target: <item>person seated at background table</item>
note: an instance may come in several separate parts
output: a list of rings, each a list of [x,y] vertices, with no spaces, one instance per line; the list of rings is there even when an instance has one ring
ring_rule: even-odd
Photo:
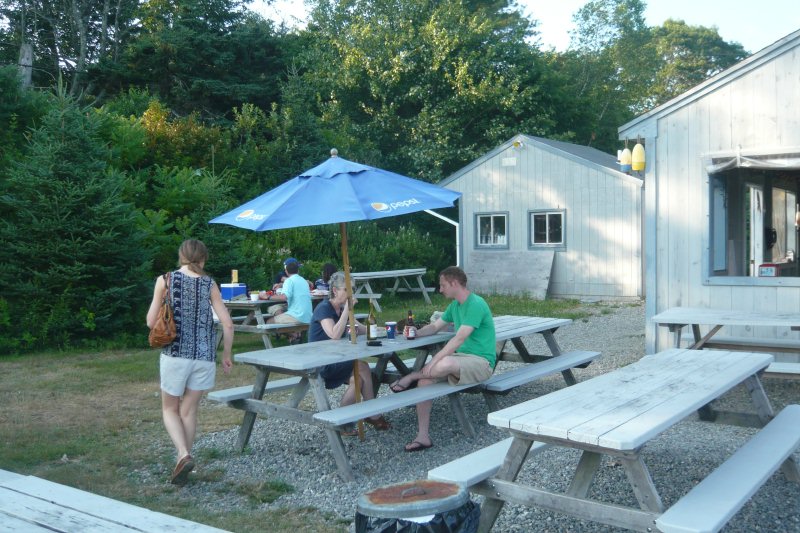
[[[420,371],[411,372],[390,385],[392,392],[401,392],[413,386],[427,386],[447,379],[451,385],[478,383],[491,377],[496,361],[496,343],[495,330],[491,311],[485,300],[467,288],[467,277],[462,269],[452,266],[444,269],[439,276],[439,290],[445,297],[453,299],[441,317],[417,331],[415,336],[420,337],[434,334],[448,327],[450,323],[454,324],[455,336],[446,343]],[[405,451],[414,452],[433,447],[429,432],[432,401],[417,403],[418,432],[414,440],[405,446]]]
[[[285,267],[288,277],[284,280],[282,294],[277,294],[270,297],[271,300],[284,300],[288,303],[285,310],[281,307],[271,306],[270,311],[274,315],[268,319],[267,323],[289,324],[310,323],[312,316],[312,302],[308,282],[298,274],[300,264],[296,261],[288,263]],[[295,333],[290,336],[290,344],[300,339],[301,334]]]
[[[336,268],[333,264],[329,263],[325,263],[322,268],[321,274],[321,278],[317,279],[314,284],[314,289],[319,290],[329,290],[329,281],[331,276],[336,272]]]
[[[313,342],[334,339],[340,339],[344,336],[348,322],[351,302],[348,302],[344,272],[336,272],[329,278],[329,298],[325,299],[315,308],[309,328],[308,336],[309,342]],[[352,405],[355,400],[355,381],[353,375],[353,362],[348,361],[329,365],[322,368],[320,375],[324,380],[326,389],[334,389],[348,382],[348,387],[340,402],[340,406]],[[372,378],[371,371],[368,364],[363,361],[358,361],[360,392],[365,401],[374,398]],[[380,431],[388,430],[391,426],[382,415],[365,419],[370,424]],[[351,426],[341,432],[342,435],[349,436],[357,435],[355,427]],[[366,333],[365,326],[356,321],[357,333]],[[355,299],[351,304],[355,305]]]
[[[274,292],[274,296],[265,298],[266,299],[281,301],[285,301],[285,298],[278,298],[278,291],[283,292],[283,287],[284,283],[290,276],[287,267],[293,263],[297,264],[297,272],[299,272],[299,268],[302,266],[297,259],[290,257],[283,262],[284,270],[275,276],[272,289]],[[287,303],[272,304],[268,309],[268,313],[275,315],[285,312],[287,309]],[[312,284],[309,283],[309,289],[313,288]]]

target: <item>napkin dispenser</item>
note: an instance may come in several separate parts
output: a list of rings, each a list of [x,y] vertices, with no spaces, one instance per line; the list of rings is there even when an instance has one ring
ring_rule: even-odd
[[[242,295],[243,297],[247,297],[247,285],[243,283],[224,283],[220,285],[221,294],[222,300],[231,300],[238,295]]]

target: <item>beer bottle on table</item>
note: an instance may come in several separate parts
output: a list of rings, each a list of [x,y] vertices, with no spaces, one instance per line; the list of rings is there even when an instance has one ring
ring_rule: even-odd
[[[409,310],[406,321],[406,330],[405,336],[410,339],[416,338],[416,327],[414,321],[414,316],[412,310]]]
[[[372,300],[370,298],[369,303],[369,312],[366,325],[366,333],[368,341],[375,340],[377,339],[377,324],[374,312],[374,308]]]

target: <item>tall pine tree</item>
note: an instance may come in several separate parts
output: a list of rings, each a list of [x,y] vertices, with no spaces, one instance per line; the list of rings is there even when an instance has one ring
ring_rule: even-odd
[[[133,326],[142,324],[144,308],[150,298],[142,284],[147,278],[147,251],[140,249],[140,237],[136,230],[134,209],[120,199],[123,176],[108,165],[109,152],[100,135],[103,115],[87,108],[80,108],[61,88],[37,129],[32,132],[27,154],[14,165],[2,184],[0,234],[0,284],[3,301],[0,306],[13,321],[0,322],[0,335],[9,351],[48,346],[64,347],[133,330]]]

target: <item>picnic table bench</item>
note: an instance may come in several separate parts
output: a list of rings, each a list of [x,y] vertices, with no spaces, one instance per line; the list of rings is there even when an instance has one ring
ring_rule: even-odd
[[[234,331],[261,335],[265,348],[270,350],[273,346],[270,338],[281,334],[306,333],[308,329],[308,324],[293,324],[269,323],[265,321],[273,316],[262,311],[262,306],[282,303],[282,301],[240,299],[242,300],[224,300],[223,302],[230,312],[239,311],[247,311],[247,315],[231,316],[234,323]],[[219,324],[215,316],[215,323],[218,329],[217,342],[218,347],[222,340]]]

